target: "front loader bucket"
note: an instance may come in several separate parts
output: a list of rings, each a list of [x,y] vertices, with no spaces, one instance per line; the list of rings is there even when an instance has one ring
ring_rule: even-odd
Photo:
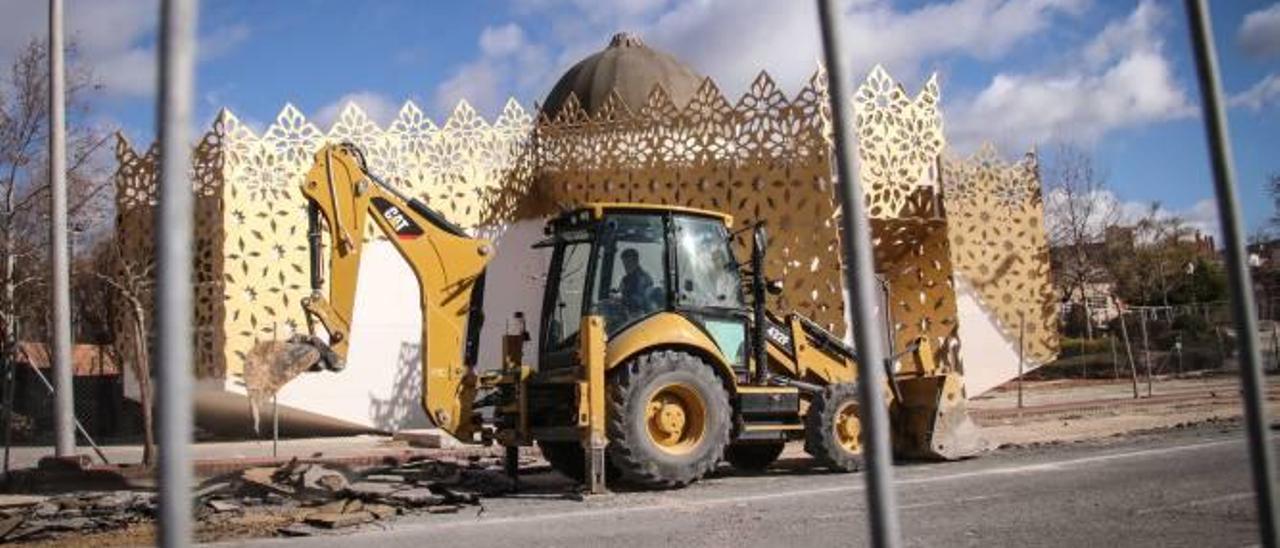
[[[962,387],[962,378],[957,374],[952,373],[926,377],[897,380],[901,397],[894,407],[898,417],[896,422],[895,449],[902,455],[916,458],[940,460],[956,460],[975,456],[989,449],[989,443],[981,437],[977,427],[968,414]]]
[[[268,403],[281,387],[300,374],[313,368],[321,362],[323,354],[322,349],[309,341],[301,340],[293,341],[270,341],[257,343],[246,356],[244,370],[244,378],[255,430],[259,428],[259,409]]]

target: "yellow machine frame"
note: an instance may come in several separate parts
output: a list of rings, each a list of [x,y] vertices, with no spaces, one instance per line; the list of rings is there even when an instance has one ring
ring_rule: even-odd
[[[687,317],[671,311],[655,313],[608,340],[602,316],[584,315],[575,366],[570,377],[540,378],[524,361],[523,346],[528,337],[522,330],[504,335],[501,369],[478,376],[475,371],[479,300],[483,295],[483,275],[494,249],[488,240],[472,238],[421,203],[404,196],[369,172],[358,149],[345,143],[320,149],[301,189],[309,204],[313,294],[303,301],[313,346],[321,346],[324,366],[341,369],[348,352],[360,260],[370,217],[403,257],[418,281],[423,321],[421,361],[424,382],[423,407],[434,424],[462,441],[495,440],[511,449],[554,435],[531,428],[529,391],[532,382],[572,384],[576,399],[576,418],[571,425],[585,452],[587,484],[592,491],[604,490],[608,379],[612,371],[636,355],[656,349],[682,349],[709,362],[732,398],[791,396],[805,403],[824,387],[855,382],[857,369],[853,351],[843,346],[832,352],[834,337],[793,314],[774,326],[790,344],[771,341],[747,363],[751,371],[745,377],[735,371],[715,343]],[[891,371],[884,388],[895,417],[895,444],[902,453],[945,457],[960,444],[947,433],[965,419],[962,379],[956,371],[940,371],[927,340],[920,339],[909,348],[910,364]],[[720,219],[728,228],[734,219],[718,212],[641,204],[587,204],[579,209],[600,220],[612,209],[686,213]],[[803,423],[744,425],[742,432],[804,430]],[[495,406],[494,425],[484,426],[476,409],[478,404]],[[326,235],[329,244],[327,290],[321,250]],[[327,341],[318,339],[317,326],[327,334]],[[477,401],[481,389],[493,394]]]

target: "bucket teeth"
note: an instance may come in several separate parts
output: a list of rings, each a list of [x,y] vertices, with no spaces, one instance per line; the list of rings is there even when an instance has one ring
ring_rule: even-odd
[[[935,458],[946,460],[954,460],[973,457],[990,449],[990,443],[981,436],[978,428],[969,415],[963,402],[939,410],[934,421],[929,450]]]
[[[259,343],[252,348],[245,359],[244,378],[252,415],[255,433],[259,426],[259,409],[270,402],[273,395],[284,385],[302,373],[311,369],[321,362],[323,351],[311,342],[281,341],[267,341]]]

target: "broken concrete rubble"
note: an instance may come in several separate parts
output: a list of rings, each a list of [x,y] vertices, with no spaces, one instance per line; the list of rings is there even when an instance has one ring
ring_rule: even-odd
[[[294,520],[273,530],[281,536],[307,536],[392,518],[403,513],[455,513],[465,506],[479,504],[480,498],[510,491],[515,485],[502,473],[498,457],[468,458],[444,458],[395,462],[360,471],[333,464],[294,460],[281,465],[252,467],[206,480],[193,494],[193,508],[200,523],[210,526],[268,513]],[[155,519],[156,495],[146,491],[120,491],[62,493],[56,496],[0,495],[0,542],[41,540],[121,528]]]
[[[22,506],[10,505],[0,510],[0,542],[49,538],[64,534],[76,534],[94,531],[112,529],[151,519],[153,515],[154,494],[125,491],[109,492],[85,492],[60,495],[56,497],[38,497],[38,502]]]

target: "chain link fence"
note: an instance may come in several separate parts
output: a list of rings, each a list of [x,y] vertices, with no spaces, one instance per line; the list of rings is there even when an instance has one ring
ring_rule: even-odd
[[[1093,329],[1069,328],[1065,324],[1059,359],[1027,374],[1027,380],[1074,379],[1127,379],[1134,374],[1140,377],[1146,376],[1149,362],[1151,375],[1157,378],[1220,372],[1228,373],[1238,371],[1237,343],[1239,336],[1232,323],[1230,305],[1226,301],[1164,306],[1132,306],[1100,315],[1095,312]],[[1280,313],[1280,298],[1275,303],[1265,307],[1259,302],[1260,321],[1257,335],[1266,371],[1280,371],[1280,324],[1271,313]],[[1065,318],[1076,311],[1066,311]]]

